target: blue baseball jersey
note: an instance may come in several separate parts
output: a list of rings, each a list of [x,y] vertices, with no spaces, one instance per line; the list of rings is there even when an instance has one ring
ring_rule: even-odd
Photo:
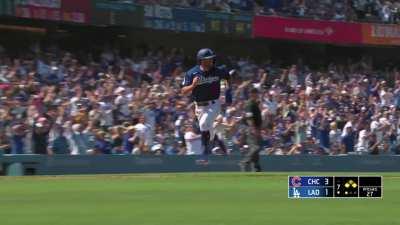
[[[192,97],[194,101],[198,102],[214,100],[218,99],[220,96],[220,81],[223,79],[229,79],[229,74],[227,70],[215,67],[209,71],[205,72],[201,70],[199,64],[186,72],[182,85],[187,86],[191,85],[195,77],[199,77],[200,80],[197,86],[193,89],[192,93]]]

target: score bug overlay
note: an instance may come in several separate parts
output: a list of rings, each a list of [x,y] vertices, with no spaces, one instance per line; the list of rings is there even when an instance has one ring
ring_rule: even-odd
[[[383,189],[382,184],[383,178],[380,176],[288,176],[288,198],[382,198],[383,194]]]

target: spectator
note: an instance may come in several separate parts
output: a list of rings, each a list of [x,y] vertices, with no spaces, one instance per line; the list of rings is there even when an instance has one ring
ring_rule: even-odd
[[[117,97],[115,98],[114,105],[116,108],[116,112],[117,116],[116,116],[118,121],[121,122],[127,121],[131,113],[129,106],[130,99],[126,96],[126,92],[125,88],[121,87],[118,87],[114,92],[114,93]]]
[[[11,145],[8,137],[7,136],[5,131],[0,131],[0,152],[4,153],[5,154],[10,154],[11,152]]]
[[[331,150],[331,154],[338,154],[340,150],[341,136],[341,132],[339,128],[338,130],[337,123],[335,122],[331,122],[330,127],[329,137],[330,141]]]
[[[72,149],[72,154],[86,154],[90,151],[92,150],[93,141],[94,141],[91,136],[88,129],[84,131],[83,125],[79,124],[76,124],[72,125],[72,131],[69,137]]]
[[[203,148],[201,140],[201,135],[195,133],[193,128],[192,125],[187,125],[186,128],[184,136],[186,145],[186,155],[199,155],[203,154]]]
[[[141,149],[141,151],[147,152],[149,151],[149,147],[151,147],[153,140],[152,133],[151,129],[150,124],[146,123],[146,120],[144,115],[142,115],[139,117],[139,121],[134,127],[137,133],[142,144]]]
[[[380,15],[383,22],[388,23],[392,21],[392,17],[391,2],[387,1],[385,1],[381,8]]]
[[[354,152],[355,140],[355,136],[352,125],[347,125],[349,126],[345,127],[345,131],[343,135],[342,136],[342,147],[341,154],[346,154],[350,152]]]
[[[25,144],[26,132],[26,128],[21,124],[17,124],[12,127],[11,142],[11,154],[24,154],[25,152]]]
[[[329,137],[330,129],[330,125],[327,117],[325,117],[322,121],[318,131],[318,138],[321,149],[326,153],[329,153],[331,148],[330,147],[330,135]]]
[[[106,133],[103,131],[98,131],[95,136],[94,153],[95,154],[111,154],[112,147],[110,142],[106,140],[106,136],[105,138]]]
[[[44,117],[40,117],[34,124],[32,129],[33,129],[32,135],[33,151],[36,154],[49,154],[49,138],[50,122]]]
[[[60,126],[55,126],[54,129],[54,139],[50,141],[49,148],[49,153],[50,155],[55,154],[70,154],[71,152],[69,145],[68,140],[64,133],[64,129]]]
[[[369,143],[369,150],[370,154],[375,155],[379,154],[379,145],[382,143],[378,141],[377,136],[377,135],[373,133],[370,138]]]
[[[369,144],[370,136],[371,136],[369,127],[366,125],[364,129],[363,129],[359,132],[357,145],[356,150],[358,154],[367,154],[369,150]]]
[[[111,130],[110,135],[112,146],[112,152],[117,154],[121,154],[124,153],[123,144],[124,140],[123,139],[123,127],[121,126],[115,126],[110,129]]]
[[[136,146],[139,142],[139,138],[136,133],[135,131],[135,127],[133,126],[127,126],[129,127],[125,128],[125,132],[123,136],[123,140],[122,149],[124,154],[137,154],[139,149],[135,148],[135,144]]]

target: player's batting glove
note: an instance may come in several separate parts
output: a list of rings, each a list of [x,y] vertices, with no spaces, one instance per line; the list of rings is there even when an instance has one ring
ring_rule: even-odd
[[[232,97],[233,99],[232,95],[232,91],[231,88],[227,88],[229,89],[226,89],[225,94],[225,100],[226,104],[230,105],[230,103],[231,105],[233,101]]]

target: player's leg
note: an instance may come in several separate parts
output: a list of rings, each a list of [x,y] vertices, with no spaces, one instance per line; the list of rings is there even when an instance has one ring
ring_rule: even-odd
[[[204,155],[207,155],[211,154],[211,149],[210,132],[208,131],[201,131],[202,142],[204,147]]]
[[[240,161],[239,165],[242,172],[247,172],[249,170],[249,166],[250,166],[252,160],[251,149],[248,149],[244,156],[243,160]]]
[[[209,113],[208,106],[199,106],[201,107],[196,107],[196,115],[198,119],[199,123],[199,127],[201,132],[201,138],[204,149],[204,155],[208,155],[210,152],[211,151],[210,146],[210,126],[208,120],[208,115]]]
[[[262,143],[262,139],[259,131],[257,135],[256,134],[257,140],[257,144],[253,146],[252,156],[252,160],[253,166],[255,172],[261,172],[261,166],[259,160],[260,162],[260,158],[259,154],[261,150]]]
[[[218,100],[216,103],[206,106],[198,107],[198,115],[199,125],[202,137],[202,141],[204,148],[204,154],[208,156],[211,152],[211,142],[213,139],[215,134],[213,128],[213,124],[220,111],[220,104]]]
[[[220,103],[217,99],[215,102],[215,103],[209,106],[207,112],[207,116],[206,121],[209,133],[209,146],[211,150],[215,145],[216,143],[220,144],[217,142],[216,141],[216,132],[213,125],[216,119],[220,113]]]
[[[245,154],[245,156],[244,158],[239,164],[241,168],[241,171],[245,172],[248,171],[250,166],[252,166],[252,169],[257,172],[259,172],[261,171],[261,167],[259,163],[259,151],[256,146],[250,145],[248,150]]]
[[[251,152],[252,156],[252,160],[253,166],[255,172],[261,172],[261,166],[259,160],[260,158],[259,153],[259,149],[254,149],[256,150]]]
[[[213,141],[214,141],[216,133],[214,129],[213,125],[216,119],[220,113],[221,109],[221,105],[219,101],[217,99],[216,103],[213,104],[209,106],[208,113],[207,122],[210,128],[209,130],[210,132],[210,140]]]

